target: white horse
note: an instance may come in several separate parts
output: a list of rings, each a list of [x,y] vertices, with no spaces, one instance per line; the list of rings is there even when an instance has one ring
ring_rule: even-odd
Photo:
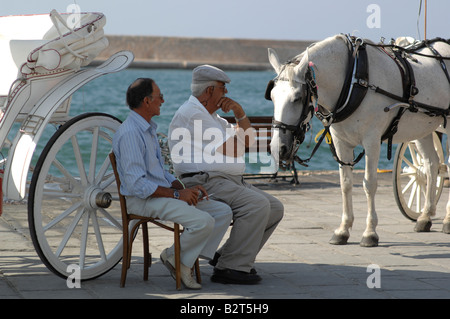
[[[350,38],[343,35],[337,35],[314,44],[303,53],[287,63],[281,64],[275,50],[269,49],[269,60],[278,75],[266,92],[266,97],[274,102],[274,133],[271,144],[272,154],[281,161],[291,162],[303,138],[305,129],[313,113],[308,110],[313,106],[325,116],[324,125],[329,127],[336,152],[335,156],[340,164],[340,179],[342,194],[343,213],[341,225],[335,231],[330,243],[335,244],[347,244],[354,218],[352,203],[352,166],[354,159],[354,148],[361,144],[365,151],[365,172],[363,184],[367,199],[368,207],[367,224],[361,242],[361,246],[377,246],[379,238],[376,232],[377,218],[375,207],[375,195],[377,188],[377,168],[383,134],[389,130],[393,120],[401,110],[406,110],[400,119],[392,142],[396,143],[417,140],[417,147],[424,157],[427,179],[426,200],[423,211],[418,219],[415,227],[415,231],[429,231],[431,226],[431,217],[435,215],[436,205],[436,180],[438,172],[439,160],[433,146],[432,134],[443,122],[450,104],[450,81],[447,77],[440,62],[444,63],[445,59],[439,60],[429,57],[437,54],[426,47],[416,51],[423,55],[412,54],[409,63],[412,67],[416,89],[408,99],[400,101],[379,92],[388,92],[400,97],[405,94],[399,65],[382,48],[371,43],[360,41],[353,42],[353,50],[363,48],[367,51],[368,78],[358,80],[354,73],[352,82],[358,81],[360,89],[367,89],[358,108],[346,118],[338,122],[334,118],[338,100],[345,101],[345,94],[343,100],[339,99],[345,80],[349,62]],[[433,42],[429,44],[443,57],[450,57],[450,45],[445,42]],[[443,231],[450,234],[450,197],[449,198]],[[410,108],[409,98],[418,103],[418,107]],[[445,127],[448,136],[450,124],[449,124]],[[432,105],[436,108],[425,108]],[[311,104],[309,98],[312,94]]]

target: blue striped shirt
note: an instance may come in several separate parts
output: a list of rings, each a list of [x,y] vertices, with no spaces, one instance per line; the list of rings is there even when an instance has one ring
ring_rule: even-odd
[[[153,121],[147,122],[144,118],[134,111],[130,111],[129,115],[119,128],[113,137],[113,150],[116,156],[117,162],[117,168],[121,182],[121,193],[126,196],[135,196],[144,199],[153,194],[158,186],[167,187],[171,187],[172,182],[177,179],[164,168],[164,158],[162,157],[156,131],[158,125]]]

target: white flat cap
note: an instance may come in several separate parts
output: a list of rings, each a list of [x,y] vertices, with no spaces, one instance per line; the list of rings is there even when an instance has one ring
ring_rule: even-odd
[[[230,83],[230,79],[225,73],[225,72],[218,68],[210,65],[202,65],[197,67],[193,70],[192,77],[192,82],[193,84],[197,84],[208,81],[218,81],[226,83]]]

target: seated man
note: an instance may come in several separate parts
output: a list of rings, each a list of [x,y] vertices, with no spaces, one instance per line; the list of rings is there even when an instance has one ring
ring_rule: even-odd
[[[198,184],[203,185],[213,198],[228,204],[232,209],[234,222],[229,238],[210,263],[215,266],[211,280],[215,282],[243,284],[255,284],[261,280],[253,267],[256,256],[282,219],[284,208],[279,200],[244,181],[245,162],[243,158],[245,147],[254,143],[255,137],[249,120],[240,104],[224,95],[228,92],[225,84],[230,82],[229,77],[221,70],[212,66],[204,65],[193,69],[191,90],[193,95],[175,113],[169,128],[169,145],[176,173],[187,187]],[[238,126],[233,126],[215,112],[221,108],[225,113],[233,111]]]
[[[127,103],[131,110],[127,118],[120,127],[113,138],[113,150],[117,159],[117,168],[121,181],[121,193],[126,196],[127,208],[130,213],[178,223],[185,228],[180,238],[181,248],[181,280],[186,287],[192,289],[200,289],[201,285],[194,280],[190,271],[199,255],[209,259],[213,258],[216,250],[231,221],[231,209],[226,205],[216,201],[199,199],[202,195],[208,199],[206,190],[200,185],[184,188],[183,184],[164,169],[164,163],[156,133],[157,124],[151,118],[160,114],[160,107],[164,101],[159,88],[152,79],[144,78],[139,78],[130,85],[127,92]],[[174,251],[173,246],[161,252],[161,259],[174,277]]]

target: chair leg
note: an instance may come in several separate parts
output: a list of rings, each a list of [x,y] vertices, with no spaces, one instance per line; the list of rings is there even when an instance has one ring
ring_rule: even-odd
[[[149,250],[148,231],[148,225],[147,223],[143,223],[142,225],[143,239],[143,246],[144,252],[143,250],[144,266],[144,275],[143,280],[146,281],[148,280],[148,274],[150,265],[149,264],[149,257],[150,255]]]
[[[199,260],[198,257],[195,263],[195,273],[196,275],[197,283],[201,284],[201,277],[199,264]]]
[[[130,264],[129,257],[129,239],[128,232],[124,230],[123,237],[123,249],[122,268],[120,286],[122,289],[125,285],[127,273]]]
[[[177,290],[181,290],[181,271],[180,250],[180,228],[179,224],[175,223],[174,226],[174,238],[175,258],[175,262],[176,282],[176,288]]]

